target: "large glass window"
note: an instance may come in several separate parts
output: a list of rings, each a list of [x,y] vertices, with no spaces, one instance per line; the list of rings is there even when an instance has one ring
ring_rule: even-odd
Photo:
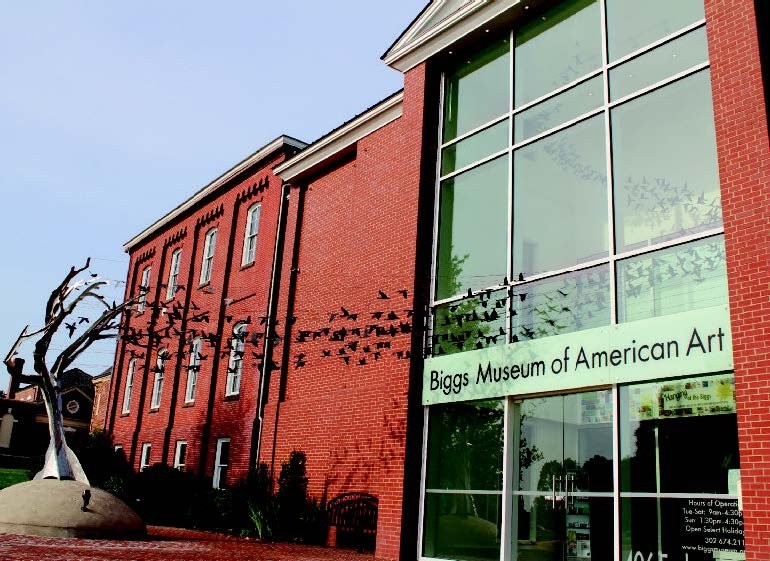
[[[711,552],[739,552],[743,550],[743,525],[735,496],[740,471],[733,376],[729,374],[640,384],[620,388],[620,427],[621,543],[623,559],[640,551],[667,554],[669,558],[682,558],[689,552],[690,559],[738,559],[743,557],[732,555],[717,556]]]
[[[464,560],[498,560],[500,556],[500,538],[503,460],[503,440],[504,406],[501,400],[488,401],[437,406],[431,408],[428,442],[429,452],[427,468],[424,528],[424,555],[428,557]]]
[[[448,141],[480,126],[505,113],[509,106],[510,47],[508,39],[502,39],[475,53],[461,60],[454,69],[448,72],[445,85],[444,124],[443,140]]]
[[[563,0],[546,9],[531,5],[505,36],[475,50],[446,52],[451,61],[444,76],[442,144],[440,148],[431,341],[425,344],[436,354],[459,352],[717,305],[725,304],[725,270],[720,238],[723,226],[708,56],[702,0],[636,2],[631,0]],[[509,307],[474,331],[474,321],[488,311],[485,296],[507,289]]]
[[[476,290],[499,283],[506,274],[506,259],[508,207],[508,158],[505,156],[446,180],[441,183],[437,275],[437,298],[456,296],[469,288]]]

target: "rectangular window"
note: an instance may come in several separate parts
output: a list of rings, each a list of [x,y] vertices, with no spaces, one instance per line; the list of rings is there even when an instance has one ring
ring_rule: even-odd
[[[220,489],[225,487],[227,482],[227,470],[229,463],[230,438],[218,438],[216,445],[216,450],[213,477],[213,488]]]
[[[175,296],[181,260],[181,249],[177,249],[172,253],[167,288],[166,296],[168,300],[172,299]]]
[[[242,260],[242,265],[248,265],[255,261],[258,230],[261,210],[261,204],[258,203],[249,208],[247,215],[243,249]]]
[[[246,324],[239,324],[234,327],[227,373],[226,388],[225,396],[235,395],[239,393],[242,370],[245,338],[246,334]]]
[[[217,229],[212,229],[207,233],[205,238],[202,262],[201,268],[200,283],[202,285],[210,282],[214,257],[217,233]]]
[[[174,460],[174,468],[184,472],[186,462],[187,442],[181,440],[176,442]]]
[[[126,379],[122,409],[122,413],[125,414],[130,412],[130,405],[132,393],[134,377],[137,359],[134,358],[129,361]]]
[[[140,459],[140,471],[144,470],[150,466],[151,443],[143,443],[142,445]]]
[[[142,272],[139,289],[139,299],[137,303],[136,309],[137,313],[142,313],[145,308],[147,297],[150,287],[150,283],[151,267],[147,266]]]
[[[159,351],[155,369],[154,370],[154,381],[151,400],[151,409],[156,409],[160,407],[163,380],[165,371],[165,365],[167,358],[167,351],[164,350]]]
[[[197,377],[200,370],[200,362],[201,338],[195,338],[190,346],[190,353],[186,386],[185,395],[185,403],[193,402],[195,398],[195,393],[197,382]]]

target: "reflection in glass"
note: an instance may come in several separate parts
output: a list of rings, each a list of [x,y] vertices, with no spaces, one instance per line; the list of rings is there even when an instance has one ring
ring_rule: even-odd
[[[506,320],[507,294],[504,290],[495,292],[481,293],[476,297],[436,307],[433,328],[433,353],[437,355],[447,354],[507,344]]]
[[[443,142],[445,142],[494,119],[509,110],[510,58],[510,49],[508,39],[502,39],[465,59],[453,70],[449,71],[446,78],[444,112]]]
[[[626,322],[678,313],[690,310],[726,304],[728,299],[725,248],[723,235],[669,248],[621,261],[618,265],[618,323]]]
[[[688,25],[704,18],[704,0],[647,0],[643,3],[636,0],[606,0],[608,44],[610,61],[613,61],[671,34]]]
[[[509,142],[508,133],[508,119],[501,122],[445,148],[442,153],[442,163],[441,174],[445,175],[506,148]]]
[[[516,71],[514,82],[514,106],[520,107],[555,89],[574,81],[599,67],[602,61],[600,16],[599,5],[595,0],[567,0],[523,27],[516,33],[515,61]]]
[[[439,232],[437,266],[436,299],[442,299],[465,292],[470,288],[476,290],[500,283],[505,275],[507,263],[506,259],[508,211],[508,157],[504,156],[442,182],[440,190]]]
[[[532,107],[515,116],[514,121],[514,142],[520,142],[582,115],[594,109],[603,103],[602,78],[600,76],[582,83],[558,95]]]
[[[514,196],[513,261],[515,273],[523,272],[526,277],[537,273],[556,270],[606,256],[608,252],[606,160],[604,140],[604,121],[602,116],[597,116],[517,150],[514,155]]]
[[[432,494],[426,494],[424,521],[423,553],[426,557],[453,559],[463,561],[498,561],[500,557],[500,535],[502,508],[502,498],[500,494],[484,495],[462,494]]]
[[[615,108],[611,111],[616,223],[618,251],[643,246],[721,226],[722,215],[710,78],[708,69]]]
[[[686,559],[690,561],[712,561],[716,559],[745,560],[744,548],[743,518],[736,499],[675,498],[636,497],[621,499],[621,559],[647,558],[652,554],[652,559]],[[716,554],[716,552],[731,552],[728,554]]]
[[[430,557],[445,557],[471,561],[476,560],[499,559],[500,551],[501,492],[502,488],[504,403],[501,399],[434,406],[430,407],[424,527],[424,554]],[[465,492],[441,493],[438,489]],[[490,494],[479,494],[478,491],[497,491]],[[449,380],[448,384],[463,383],[459,380]]]
[[[609,269],[606,265],[588,269],[568,273],[555,277],[519,286],[512,302],[513,310],[514,340],[536,339],[610,325],[609,281]]]
[[[739,468],[737,429],[733,375],[729,374],[633,385],[620,388],[620,423],[621,491],[663,493],[729,493],[730,471]]]
[[[705,28],[701,27],[675,40],[665,44],[647,53],[610,70],[609,74],[611,99],[619,99],[640,89],[669,77],[708,60],[708,48]]]
[[[487,400],[489,401],[467,402],[431,406],[430,411],[426,489],[475,490],[502,490],[503,428],[504,408],[502,400]]]

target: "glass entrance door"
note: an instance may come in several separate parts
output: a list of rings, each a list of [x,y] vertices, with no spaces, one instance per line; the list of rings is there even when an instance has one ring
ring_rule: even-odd
[[[511,535],[511,559],[519,561],[612,561],[614,547],[613,486],[613,395],[610,389],[573,394],[527,399],[515,404],[513,413],[515,449],[513,464]]]

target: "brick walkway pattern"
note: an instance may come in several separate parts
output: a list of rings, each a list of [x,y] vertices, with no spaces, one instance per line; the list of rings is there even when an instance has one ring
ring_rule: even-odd
[[[159,527],[148,527],[148,539],[132,541],[45,538],[4,534],[0,534],[0,561],[230,561],[379,561],[371,554],[360,554],[351,550],[278,543],[267,543],[254,540],[183,529]]]

